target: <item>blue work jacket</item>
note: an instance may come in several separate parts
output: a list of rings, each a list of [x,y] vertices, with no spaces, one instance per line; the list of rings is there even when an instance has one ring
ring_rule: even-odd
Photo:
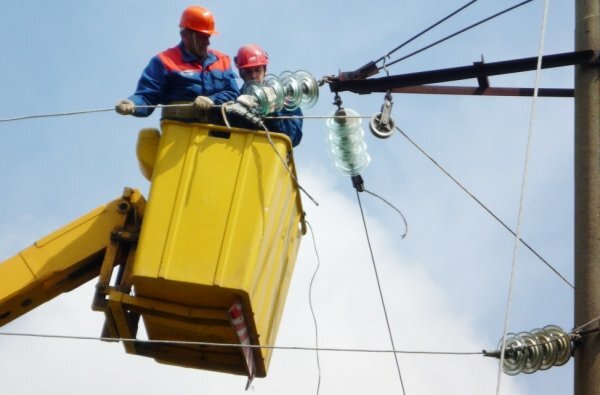
[[[290,138],[293,147],[297,146],[300,142],[302,138],[302,130],[303,122],[302,118],[293,118],[291,119],[265,119],[265,126],[270,130],[268,131],[282,132]],[[294,110],[287,110],[283,109],[268,115],[269,116],[302,116],[303,114],[299,108]]]
[[[192,101],[198,96],[206,96],[212,99],[215,104],[221,104],[225,102],[235,100],[240,94],[235,75],[231,68],[231,62],[229,56],[209,48],[207,57],[201,61],[185,49],[182,42],[178,46],[165,50],[152,58],[140,77],[135,93],[128,98],[137,106],[146,105],[168,104],[177,101]],[[144,117],[149,116],[155,108],[136,108],[133,116]]]

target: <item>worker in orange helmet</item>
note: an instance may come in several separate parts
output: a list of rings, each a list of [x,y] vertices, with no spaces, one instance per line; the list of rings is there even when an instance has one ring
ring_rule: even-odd
[[[262,82],[265,77],[269,59],[267,52],[255,44],[248,44],[239,48],[237,54],[234,58],[235,65],[238,69],[240,77],[243,79],[245,84],[251,81]],[[269,130],[278,131],[287,135],[291,140],[293,147],[297,146],[300,142],[302,138],[302,113],[300,109],[290,110],[283,109],[269,115],[271,116],[298,116],[298,118],[284,119],[266,119],[265,124]],[[255,98],[249,95],[241,95],[236,101],[250,108],[256,105]],[[243,93],[244,87],[241,88]]]
[[[140,77],[135,93],[126,99],[120,100],[114,108],[119,114],[143,117],[149,116],[153,111],[154,107],[138,107],[177,102],[193,102],[193,107],[163,108],[163,117],[169,117],[171,112],[177,118],[185,118],[189,115],[206,114],[212,106],[235,100],[240,94],[229,56],[209,48],[211,34],[216,34],[214,18],[210,11],[200,6],[190,6],[183,11],[179,24],[181,41],[178,45],[162,52],[152,58]]]

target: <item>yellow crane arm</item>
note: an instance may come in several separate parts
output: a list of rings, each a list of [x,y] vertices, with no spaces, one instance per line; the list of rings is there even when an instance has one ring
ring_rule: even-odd
[[[126,188],[122,196],[98,208],[44,237],[12,257],[0,263],[0,327],[64,292],[70,291],[99,275],[107,247],[126,232],[127,223],[141,223],[145,202],[144,198],[137,190]]]

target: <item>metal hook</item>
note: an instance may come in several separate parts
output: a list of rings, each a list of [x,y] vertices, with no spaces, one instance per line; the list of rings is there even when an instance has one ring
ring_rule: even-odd
[[[338,111],[341,110],[342,104],[343,104],[341,98],[338,93],[337,90],[335,93],[334,100],[333,104],[337,106],[338,107]]]
[[[386,59],[390,59],[388,58],[390,57],[388,53],[385,53],[383,57],[383,63],[382,67],[388,77],[390,76],[388,69],[387,71]]]

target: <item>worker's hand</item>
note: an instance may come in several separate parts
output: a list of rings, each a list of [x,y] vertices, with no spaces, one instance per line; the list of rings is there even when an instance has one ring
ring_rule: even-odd
[[[254,108],[258,106],[258,102],[256,98],[254,96],[245,94],[240,96],[235,100],[239,103],[247,107],[248,108]]]
[[[210,109],[214,104],[214,103],[209,97],[203,96],[198,96],[193,102],[193,107],[198,110],[202,111],[206,111]]]
[[[115,106],[115,108],[116,112],[122,115],[130,115],[134,113],[135,111],[135,105],[131,100],[127,99],[123,99],[118,102]]]

